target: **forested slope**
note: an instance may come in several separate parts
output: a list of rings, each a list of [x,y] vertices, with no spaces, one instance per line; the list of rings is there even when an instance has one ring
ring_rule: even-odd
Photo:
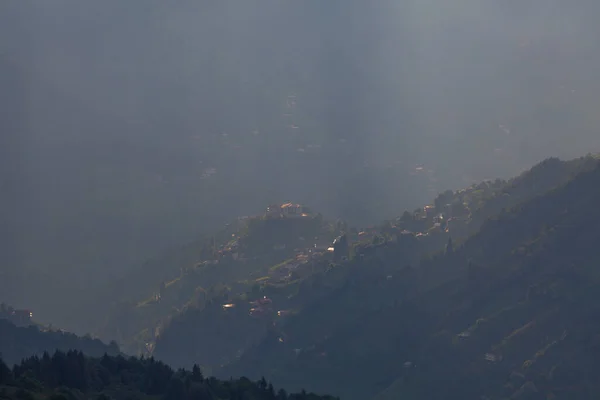
[[[595,321],[599,275],[596,266],[600,254],[597,249],[599,212],[596,205],[600,198],[600,168],[596,167],[575,177],[567,183],[505,212],[484,224],[480,231],[460,246],[423,262],[418,268],[407,270],[404,275],[395,274],[390,278],[349,280],[342,291],[332,293],[311,313],[298,314],[296,323],[287,325],[288,345],[269,339],[243,356],[237,368],[245,369],[250,365],[276,382],[293,384],[293,377],[301,376],[317,388],[340,389],[344,380],[354,380],[353,390],[343,391],[343,398],[359,398],[381,391],[394,380],[393,375],[402,376],[384,393],[391,398],[474,398],[485,395],[492,399],[514,396],[518,398],[591,398],[600,391],[595,383],[594,338],[598,331]],[[333,324],[328,334],[306,346],[302,339],[324,321]],[[380,262],[380,257],[362,259],[362,270],[373,270]],[[351,323],[344,322],[346,315],[354,315]],[[336,300],[329,313],[324,306]],[[292,350],[297,346],[303,350],[298,354]],[[316,319],[321,311],[328,315]]]
[[[120,353],[118,345],[113,341],[108,345],[97,339],[93,339],[90,337],[79,337],[73,334],[60,331],[42,330],[38,327],[33,325],[28,327],[18,327],[6,320],[0,319],[0,354],[6,363],[12,365],[20,362],[22,359],[48,352],[52,353],[57,350],[65,351],[72,350],[80,351],[87,355],[97,357],[101,356],[106,353],[112,355],[116,355]]]
[[[31,357],[16,365],[11,370],[0,358],[0,399],[53,399],[103,399],[127,400],[136,399],[161,399],[178,400],[195,399],[218,400],[222,399],[285,400],[336,400],[329,396],[320,396],[304,392],[288,395],[282,388],[277,393],[272,385],[267,383],[264,379],[258,382],[252,382],[244,378],[235,380],[221,381],[214,378],[205,378],[197,365],[191,371],[179,370],[175,371],[166,365],[151,359],[141,359],[105,356],[98,358],[88,358],[78,351],[55,352],[52,356],[45,352],[41,357]]]

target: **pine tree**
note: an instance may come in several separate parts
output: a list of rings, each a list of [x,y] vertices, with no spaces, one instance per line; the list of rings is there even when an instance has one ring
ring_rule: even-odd
[[[263,376],[259,382],[258,381],[258,386],[261,391],[263,391],[263,392],[267,390],[268,385],[266,380]]]
[[[197,382],[203,382],[204,378],[204,377],[200,368],[197,364],[194,364],[193,368],[192,369],[192,381]]]
[[[275,400],[275,391],[273,386],[272,383],[269,383],[267,388],[267,392],[268,398],[270,400]]]

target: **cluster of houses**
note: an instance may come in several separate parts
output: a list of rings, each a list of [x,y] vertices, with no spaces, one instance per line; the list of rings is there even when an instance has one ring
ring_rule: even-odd
[[[4,319],[9,321],[18,326],[28,326],[32,323],[33,313],[31,310],[23,309],[15,309],[12,307],[2,304],[0,306],[0,319]]]
[[[244,257],[240,252],[239,240],[233,240],[225,245],[220,246],[220,247],[216,253],[217,259],[227,259],[229,258],[233,260],[238,260],[243,261]]]
[[[249,311],[250,315],[255,316],[262,316],[272,312],[273,303],[271,299],[265,296],[264,297],[249,303],[253,307]]]
[[[296,249],[296,255],[294,258],[290,259],[270,272],[269,279],[270,280],[275,283],[284,283],[294,279],[294,274],[301,275],[305,268],[310,267],[312,262],[321,260],[327,253],[333,253],[334,249],[331,245],[322,245],[314,244],[313,246],[305,249]]]
[[[309,207],[298,204],[288,203],[280,205],[271,205],[266,208],[265,217],[270,218],[296,218],[309,217],[312,215],[311,211]]]
[[[221,245],[214,249],[214,258],[209,260],[205,260],[196,265],[196,267],[200,267],[205,265],[218,264],[222,261],[227,261],[231,260],[235,261],[244,262],[248,261],[247,257],[242,252],[239,245],[239,241],[235,239],[224,245]]]
[[[404,217],[391,224],[391,238],[392,242],[399,241],[403,236],[418,237],[426,236],[438,232],[447,232],[452,229],[453,223],[464,223],[465,214],[468,217],[468,210],[466,206],[461,207],[452,203],[440,208],[433,205],[427,205],[410,214],[410,219]],[[309,270],[315,261],[319,261],[335,254],[336,243],[342,241],[339,237],[334,242],[314,243],[303,249],[295,249],[295,257],[270,270],[268,277],[262,278],[273,283],[285,283],[302,276],[304,272]],[[266,207],[265,218],[300,218],[312,216],[309,208],[300,204],[286,203],[281,205],[273,205]],[[376,242],[377,238],[382,237],[382,232],[375,227],[369,227],[365,229],[348,234],[345,243],[359,242],[371,244]],[[265,297],[250,303],[249,315],[258,317],[274,313],[271,299]],[[209,261],[215,263],[219,260],[227,257],[237,260],[242,260],[237,239],[219,248],[217,260]],[[236,304],[222,304],[223,310],[235,308]],[[285,245],[275,245],[273,250],[285,250]],[[282,311],[277,315],[285,315],[286,311]]]
[[[308,262],[306,261],[300,261],[293,259],[280,266],[269,274],[269,279],[275,282],[282,283],[288,282],[288,281],[292,280],[293,272],[299,270],[297,269]]]
[[[266,208],[265,217],[268,218],[304,218],[312,216],[312,213],[309,207],[298,204],[290,203],[286,203],[281,205],[271,205]],[[247,260],[242,252],[239,244],[239,240],[234,237],[236,236],[232,234],[233,238],[228,244],[221,245],[214,249],[215,258],[211,260],[202,261],[198,266],[209,264],[218,264],[222,261],[231,260],[245,262]],[[274,250],[285,250],[285,245],[274,246]],[[243,219],[248,219],[248,217],[244,217]]]
[[[408,232],[415,232],[417,237],[427,236],[430,234],[455,232],[460,234],[461,229],[465,226],[470,216],[470,211],[467,205],[461,202],[456,201],[443,206],[427,205],[422,208],[415,210],[412,214],[408,213],[396,219],[396,227]]]
[[[263,317],[270,316],[274,315],[273,308],[273,302],[268,296],[263,296],[263,297],[249,303],[250,307],[249,311],[249,315],[255,317]],[[236,307],[235,303],[222,304],[223,311],[227,311]],[[290,310],[280,310],[275,314],[281,318],[290,314]]]

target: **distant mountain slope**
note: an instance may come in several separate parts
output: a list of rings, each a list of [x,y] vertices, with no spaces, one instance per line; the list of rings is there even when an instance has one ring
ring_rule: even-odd
[[[380,244],[365,243],[357,236],[353,248],[354,260],[339,268],[316,267],[302,280],[286,286],[265,284],[261,279],[265,272],[256,281],[279,309],[294,308],[297,315],[277,322],[278,326],[283,324],[283,333],[300,329],[293,334],[289,345],[304,347],[320,341],[322,335],[331,335],[342,330],[345,324],[352,324],[359,316],[382,304],[392,304],[400,298],[393,290],[407,290],[411,285],[409,279],[414,279],[414,267],[419,267],[419,258],[428,253],[442,250],[450,238],[460,243],[476,232],[487,219],[506,209],[542,194],[564,183],[581,172],[593,169],[597,162],[594,157],[589,156],[567,161],[548,159],[510,181],[483,182],[463,190],[445,192],[434,200],[434,213],[425,217],[422,209],[382,226],[371,240],[382,240]],[[231,363],[233,358],[249,349],[249,345],[267,335],[277,335],[268,328],[268,319],[262,325],[248,315],[247,299],[255,299],[259,293],[246,291],[251,287],[219,281],[232,287],[225,289],[221,288],[209,296],[204,290],[195,294],[189,310],[178,315],[164,308],[172,301],[147,303],[136,311],[139,316],[142,311],[147,318],[164,310],[178,317],[159,333],[155,355],[175,365],[186,366],[195,361],[214,368],[221,364]],[[228,263],[213,268],[220,278],[214,280],[198,269],[176,281],[177,285],[168,285],[169,298],[176,297],[198,285],[206,289],[208,284],[214,284],[225,277]],[[263,254],[276,253],[268,246],[278,243],[267,236],[268,231],[252,231],[252,244],[245,251]],[[434,229],[437,213],[441,213],[451,220],[446,231]],[[172,268],[172,262],[189,251],[175,251],[162,269]],[[122,328],[132,320],[132,314],[123,314],[120,325],[116,320],[111,325]],[[409,229],[418,232],[430,232],[415,239],[413,234],[403,235],[400,229]],[[224,312],[220,305],[227,303],[237,303],[238,308]],[[242,334],[222,335],[228,326]],[[146,336],[151,343],[157,331],[152,327]],[[381,291],[382,280],[389,276],[395,276],[394,280],[385,282],[385,290]],[[346,319],[341,311],[353,308]],[[295,252],[285,252],[286,257],[293,257]],[[366,262],[357,257],[361,254],[366,255]],[[247,373],[244,368],[232,374]],[[242,268],[256,269],[249,264]],[[215,302],[206,303],[210,296]],[[159,263],[155,271],[161,271]]]
[[[444,1],[315,1],[182,1],[171,7],[157,0],[104,1],[93,4],[62,0],[51,3],[29,1],[3,2],[0,17],[0,183],[3,195],[0,222],[1,267],[15,270],[0,280],[0,288],[12,304],[35,307],[39,315],[77,330],[89,330],[90,321],[79,321],[71,308],[74,287],[84,287],[76,296],[84,298],[90,288],[132,269],[152,252],[181,243],[199,233],[212,231],[233,215],[246,214],[270,202],[294,198],[313,205],[327,214],[364,224],[393,214],[397,208],[414,207],[444,187],[457,187],[492,176],[508,176],[553,153],[567,158],[598,147],[599,58],[596,2],[580,1],[577,8],[560,1],[535,0],[480,3],[476,0]],[[415,175],[416,164],[425,166]]]
[[[189,309],[191,314],[214,301],[219,302],[229,295],[232,297],[251,290],[276,273],[275,267],[296,259],[298,251],[310,252],[314,245],[318,243],[320,247],[332,245],[336,232],[335,225],[325,220],[318,214],[312,214],[305,217],[291,218],[267,218],[263,215],[241,219],[216,234],[191,243],[151,260],[141,268],[124,279],[104,288],[104,296],[110,294],[106,309],[107,318],[99,320],[97,333],[104,338],[117,339],[122,345],[124,350],[132,354],[145,353],[154,343],[157,335],[171,319],[177,318]]]
[[[249,375],[257,379],[263,374],[294,388],[296,376],[303,376],[307,386],[322,391],[364,398],[384,389],[405,371],[387,356],[388,351],[409,360],[417,358],[407,344],[417,349],[436,326],[437,314],[429,318],[429,306],[423,298],[455,278],[458,270],[438,264],[448,262],[448,256],[438,255],[421,262],[422,256],[443,250],[451,237],[457,247],[453,253],[456,258],[468,247],[472,265],[484,264],[487,258],[499,258],[537,233],[538,220],[530,227],[517,227],[504,239],[505,228],[499,229],[489,218],[512,216],[511,208],[535,200],[596,168],[598,159],[589,156],[571,160],[547,159],[514,179],[483,182],[465,189],[442,193],[433,201],[431,214],[421,208],[378,227],[359,232],[342,221],[328,222],[317,215],[307,219],[269,220],[260,216],[241,219],[222,230],[151,259],[145,265],[110,285],[98,287],[95,309],[105,312],[92,314],[102,338],[118,340],[128,354],[152,354],[175,367],[201,364],[206,370],[228,376]],[[350,237],[349,261],[333,261],[333,253],[320,259],[309,257],[312,245],[331,246],[333,239],[344,232]],[[267,318],[252,316],[250,302],[258,300],[265,295],[274,303]],[[361,374],[360,385],[343,386],[342,382],[363,364],[372,366]],[[450,220],[446,230],[436,227],[439,214]],[[343,354],[348,354],[347,362],[341,362]],[[297,268],[305,258],[311,261]],[[103,318],[110,307],[109,318]],[[403,325],[409,319],[417,322]],[[335,392],[342,387],[348,392]],[[82,313],[88,308],[82,303]]]
[[[413,272],[394,275],[391,279],[351,280],[339,294],[331,294],[319,305],[297,316],[298,322],[287,324],[288,344],[277,343],[276,338],[267,338],[253,350],[245,353],[238,364],[224,373],[248,369],[270,377],[273,381],[293,385],[300,377],[313,387],[339,394],[346,398],[359,399],[383,390],[393,382],[383,398],[445,399],[486,397],[492,399],[511,398],[592,398],[600,393],[595,377],[598,370],[594,363],[595,337],[600,331],[595,321],[600,275],[595,267],[600,259],[598,251],[600,212],[600,166],[596,165],[559,187],[500,214],[498,218],[486,222],[479,232],[458,248],[425,262]],[[304,341],[305,335],[325,321],[336,327],[325,337]],[[362,269],[371,269],[378,264],[376,259],[364,259]],[[338,300],[328,313],[325,309],[337,296]],[[355,384],[346,390],[342,383],[349,380]],[[298,354],[293,352],[296,346],[302,351]],[[352,322],[343,322],[349,314]]]
[[[492,196],[485,198],[478,208],[473,210],[472,219],[480,224],[499,213],[504,209],[508,209],[564,184],[582,172],[588,171],[596,167],[599,158],[596,154],[565,161],[555,158],[549,158],[537,164],[527,171],[509,180],[496,192]]]
[[[487,395],[492,399],[505,397],[518,398],[593,398],[599,395],[596,335],[600,332],[597,321],[600,274],[597,267],[600,257],[597,242],[600,238],[600,212],[597,205],[600,200],[600,166],[582,174],[565,185],[487,223],[479,233],[453,254],[424,267],[423,277],[434,277],[441,285],[426,292],[420,301],[436,321],[437,337],[432,337],[414,361],[416,366],[413,372],[404,375],[400,384],[395,384],[394,395],[419,393],[420,398],[449,398]]]

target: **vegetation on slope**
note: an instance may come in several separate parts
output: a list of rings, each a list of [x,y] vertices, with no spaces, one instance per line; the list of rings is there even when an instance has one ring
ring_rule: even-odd
[[[225,278],[229,264],[209,265],[216,274],[214,280],[195,273],[176,282],[176,286],[169,286],[168,291],[180,293],[187,291],[183,298],[188,298],[198,284],[204,288],[219,283],[227,285],[212,291],[203,290],[188,313],[183,313],[176,324],[172,324],[162,331],[159,339],[168,351],[162,352],[159,345],[157,354],[176,365],[189,365],[194,356],[202,358],[216,349],[207,349],[213,341],[221,341],[224,337],[216,327],[221,325],[220,319],[230,320],[239,317],[248,321],[248,332],[266,333],[268,322],[256,332],[252,327],[257,324],[239,309],[225,313],[220,306],[229,302],[241,304],[248,311],[247,301],[265,295],[276,298],[276,307],[281,310],[315,310],[306,312],[308,319],[328,309],[335,310],[339,302],[343,308],[347,299],[334,301],[330,299],[350,282],[358,280],[379,282],[389,276],[401,274],[407,266],[418,267],[422,256],[444,249],[450,238],[459,243],[476,231],[487,218],[502,210],[539,195],[594,165],[593,157],[584,157],[571,161],[547,160],[516,178],[508,181],[483,182],[463,190],[445,192],[435,199],[433,217],[420,208],[413,213],[405,213],[394,221],[389,221],[380,228],[360,233],[342,223],[334,227],[336,232],[348,232],[353,243],[349,252],[350,261],[339,263],[342,268],[331,268],[328,260],[324,263],[311,262],[311,267],[303,277],[295,271],[295,279],[279,284],[261,279],[289,264],[289,259],[265,271],[264,266],[275,262],[273,244],[288,241],[288,251],[281,251],[281,259],[295,255],[291,248],[307,246],[297,238],[301,235],[289,226],[276,230],[262,219],[251,219],[246,251],[261,255],[260,262],[244,265],[241,276],[252,276],[251,281],[260,285],[236,285],[234,279]],[[226,360],[244,351],[245,341],[230,344],[233,348]],[[315,324],[322,328],[340,318],[338,312],[325,318],[325,323]],[[210,298],[215,300],[210,312],[202,313]],[[146,307],[150,313],[163,305],[158,304]],[[202,335],[194,336],[191,332],[199,334],[195,326],[202,326]],[[277,325],[286,324],[285,319],[278,319]],[[291,323],[302,316],[291,318]],[[414,233],[405,234],[406,229]],[[184,289],[187,284],[192,290]],[[367,293],[364,298],[372,298]],[[271,255],[269,260],[264,255]]]
[[[559,217],[575,218],[571,211],[560,215],[552,201],[540,209],[530,205],[560,193],[572,193],[577,183],[596,170],[597,161],[591,156],[569,161],[549,159],[510,181],[488,181],[463,190],[442,192],[429,208],[407,212],[397,219],[359,233],[342,222],[327,224],[316,218],[307,220],[314,225],[303,227],[292,222],[253,217],[230,229],[149,263],[128,303],[118,304],[108,325],[107,337],[119,333],[129,341],[128,351],[150,353],[176,367],[196,364],[223,377],[247,375],[256,379],[263,375],[283,386],[300,391],[302,387],[350,398],[366,398],[378,392],[439,396],[444,393],[423,392],[420,384],[406,384],[406,374],[417,371],[406,366],[427,365],[430,379],[445,381],[436,363],[450,363],[444,354],[452,354],[453,343],[486,331],[486,321],[499,321],[514,314],[521,325],[510,329],[523,333],[543,323],[528,319],[532,309],[497,295],[497,303],[487,304],[482,297],[469,298],[480,291],[494,293],[494,283],[505,279],[493,273],[500,265],[523,269],[530,253],[542,257],[548,246],[559,246],[548,239],[557,233],[551,222]],[[347,250],[312,259],[300,268],[297,258],[318,236],[327,245],[342,232],[351,243]],[[273,304],[259,316],[252,314],[252,303],[266,296]],[[523,335],[493,337],[506,348]],[[517,297],[530,289],[518,286],[507,289]],[[553,313],[541,307],[542,320],[555,318]],[[568,223],[585,230],[585,221],[574,219]],[[487,308],[469,310],[468,303]],[[579,188],[584,198],[594,196]],[[357,382],[346,386],[348,378]],[[134,275],[128,281],[137,284]]]
[[[170,321],[188,309],[201,310],[214,300],[225,302],[223,295],[234,297],[241,293],[257,291],[257,287],[266,282],[267,278],[278,274],[274,266],[282,266],[296,257],[297,249],[308,249],[316,243],[330,245],[336,234],[336,227],[322,220],[320,214],[304,218],[268,218],[261,216],[242,219],[218,234],[193,243],[178,251],[174,251],[149,263],[142,269],[114,288],[115,298],[122,292],[126,294],[125,301],[116,301],[107,319],[100,330],[100,336],[104,338],[117,338],[126,352],[134,354],[143,354],[149,352],[157,336]],[[131,293],[126,283],[133,287]],[[141,282],[136,281],[136,276],[140,277]]]
[[[61,400],[74,399],[123,400],[146,399],[185,400],[189,399],[216,400],[223,399],[244,400],[336,400],[332,397],[310,394],[303,391],[297,394],[288,394],[282,389],[276,392],[272,385],[263,380],[252,382],[244,378],[235,380],[221,381],[214,378],[205,378],[197,365],[190,372],[182,369],[175,371],[166,365],[153,359],[139,359],[105,355],[99,358],[89,358],[76,351],[67,352],[57,352],[52,356],[46,353],[39,357],[31,357],[14,366],[11,370],[0,358],[0,398],[5,399],[33,400],[38,399]]]
[[[97,339],[93,339],[89,336],[83,337],[79,337],[73,334],[60,331],[43,330],[36,326],[22,327],[18,327],[6,320],[0,319],[0,353],[6,363],[13,364],[20,362],[22,359],[36,355],[40,355],[47,351],[52,352],[56,350],[66,351],[71,350],[75,350],[80,351],[87,355],[98,357],[104,354],[116,355],[120,353],[119,347],[114,341],[107,345]]]
[[[349,399],[359,399],[391,386],[386,393],[391,398],[473,398],[484,395],[491,399],[551,396],[558,398],[587,398],[600,392],[595,383],[593,357],[594,352],[596,291],[600,282],[595,266],[600,259],[595,243],[600,234],[597,227],[600,216],[596,205],[600,199],[600,167],[596,166],[544,195],[536,197],[484,224],[480,232],[452,251],[437,255],[402,275],[395,273],[391,279],[357,279],[347,281],[343,290],[332,292],[309,312],[298,314],[285,331],[290,339],[286,347],[269,338],[243,355],[237,366],[232,366],[227,372],[245,370],[250,367],[280,383],[297,384],[300,376],[318,390],[328,390]],[[354,261],[362,265],[356,269],[371,271],[380,264],[381,256]],[[320,335],[309,333],[322,326],[325,320],[331,327]],[[342,382],[349,380],[355,383],[346,390]],[[307,336],[313,343],[302,343]],[[293,351],[296,346],[302,350],[298,353]]]

